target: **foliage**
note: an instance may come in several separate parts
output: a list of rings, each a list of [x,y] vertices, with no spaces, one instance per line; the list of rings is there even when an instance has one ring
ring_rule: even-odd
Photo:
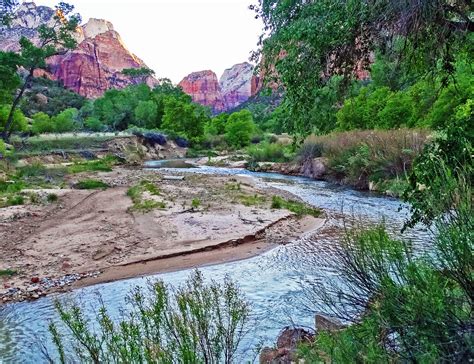
[[[289,160],[291,156],[287,152],[287,148],[283,144],[277,143],[273,143],[263,142],[256,145],[248,146],[247,151],[250,157],[249,162],[285,162]]]
[[[225,134],[227,142],[232,146],[236,148],[241,148],[246,146],[250,144],[251,137],[255,130],[255,126],[252,115],[249,111],[245,110],[233,113],[229,117],[227,123],[225,127]]]
[[[95,160],[91,161],[75,163],[67,168],[68,173],[73,174],[92,171],[104,172],[108,172],[112,171],[112,166],[117,163],[117,159],[111,156],[107,156],[99,160]]]
[[[104,125],[98,118],[92,117],[87,117],[84,122],[84,127],[89,130],[95,132],[100,132],[104,130]]]
[[[21,49],[17,65],[26,69],[27,73],[19,92],[15,94],[7,119],[2,132],[2,137],[6,142],[14,130],[14,118],[18,107],[28,86],[33,78],[35,69],[46,67],[46,59],[64,50],[75,48],[77,42],[75,38],[75,33],[80,21],[80,16],[76,14],[72,14],[74,7],[61,1],[56,7],[53,24],[41,24],[37,29],[39,37],[39,44],[35,45],[32,41],[27,38],[22,36],[19,42]]]
[[[106,189],[110,186],[108,184],[103,182],[99,180],[91,179],[86,179],[88,180],[83,180],[78,182],[73,186],[77,189],[88,190],[102,189]]]
[[[415,159],[413,167],[409,177],[409,186],[404,193],[404,199],[411,204],[412,217],[407,225],[412,227],[418,222],[428,223],[456,206],[451,205],[458,200],[452,198],[451,193],[455,193],[460,176],[466,179],[465,184],[472,185],[474,179],[473,146],[474,136],[472,126],[474,119],[474,102],[470,99],[466,104],[459,107],[454,122],[441,132],[426,146],[421,154]]]
[[[26,118],[21,111],[17,109],[14,111],[10,128],[10,130],[15,131],[26,131],[28,127]],[[0,132],[5,131],[5,127],[8,121],[9,116],[10,112],[10,106],[6,105],[0,105]]]
[[[150,283],[147,290],[136,287],[130,294],[128,301],[131,310],[116,324],[104,305],[99,308],[94,328],[89,323],[79,304],[66,307],[58,301],[56,306],[65,329],[51,322],[50,331],[61,363],[76,361],[86,362],[169,363],[224,363],[229,364],[237,361],[236,354],[238,346],[246,332],[249,321],[249,306],[238,287],[227,277],[221,284],[215,281],[205,282],[200,272],[195,271],[184,285],[176,290],[169,289],[162,281]]]
[[[28,90],[25,93],[20,105],[21,110],[26,116],[31,117],[36,113],[41,112],[45,113],[52,117],[69,108],[74,108],[79,110],[86,104],[86,98],[64,87],[58,82],[50,80],[46,78],[41,77],[39,78],[33,78],[30,83]]]
[[[20,84],[20,78],[17,73],[17,67],[20,62],[19,55],[13,52],[6,52],[0,51],[0,104],[6,104],[12,102],[12,98],[13,92],[17,89]]]
[[[384,67],[382,72],[392,72],[391,79],[399,78],[401,82],[394,87],[405,87],[405,83],[396,72],[403,74],[408,71],[414,75],[434,74],[440,76],[442,84],[446,84],[454,72],[453,61],[458,54],[464,52],[472,54],[472,33],[474,26],[472,19],[472,5],[468,2],[453,2],[448,0],[430,1],[410,0],[406,2],[387,0],[369,3],[357,0],[346,1],[340,0],[316,1],[297,0],[293,1],[259,0],[257,5],[250,6],[264,22],[264,29],[260,43],[261,47],[255,55],[255,59],[263,58],[263,67],[270,83],[276,78],[285,89],[285,101],[293,118],[292,133],[308,134],[311,130],[313,110],[319,91],[335,75],[343,75],[345,86],[350,85],[350,80],[356,76],[366,78],[373,54],[377,53],[379,62],[390,61],[392,68]],[[373,69],[377,76],[381,75],[381,69]],[[391,85],[390,81],[383,81],[387,85]]]
[[[304,203],[292,200],[287,200],[279,196],[272,196],[272,202],[271,207],[275,209],[286,209],[294,213],[298,216],[311,215],[309,216],[318,217],[321,215],[321,211],[319,209],[308,206]]]
[[[50,118],[48,114],[42,112],[38,112],[32,116],[32,121],[31,132],[36,135],[39,134],[47,133],[51,133],[55,131],[54,125]]]
[[[412,162],[421,152],[427,137],[427,132],[422,130],[415,130],[402,129],[389,131],[357,131],[333,133],[323,136],[309,136],[298,152],[301,163],[314,155],[324,157],[327,161],[327,176],[337,182],[343,182],[358,188],[368,189],[370,182],[382,182],[394,179],[400,179],[405,180],[407,175],[411,170]]]
[[[166,208],[166,204],[164,202],[150,199],[144,198],[144,194],[147,193],[153,196],[160,196],[160,192],[154,183],[146,180],[144,180],[139,183],[135,185],[127,190],[127,195],[132,199],[133,205],[129,211],[138,211],[144,213],[149,212],[157,208],[163,209]]]

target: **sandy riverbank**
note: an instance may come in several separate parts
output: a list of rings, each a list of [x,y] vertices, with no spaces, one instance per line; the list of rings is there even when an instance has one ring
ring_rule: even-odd
[[[112,187],[105,190],[83,190],[67,189],[56,191],[60,201],[49,205],[13,207],[0,209],[0,256],[0,270],[10,269],[17,274],[0,278],[0,301],[5,302],[36,298],[55,291],[165,271],[176,270],[247,258],[258,254],[280,244],[289,242],[307,231],[313,230],[324,223],[322,219],[306,217],[300,220],[287,210],[271,209],[271,195],[277,191],[262,190],[255,186],[250,178],[226,176],[185,175],[184,180],[166,180],[160,172],[138,169],[118,168],[111,172],[96,174],[92,177],[108,183]],[[142,191],[141,200],[154,202],[159,206],[146,212],[135,210],[136,205],[127,194],[130,187],[141,185],[145,181],[148,186],[154,186],[152,193],[146,189]],[[92,176],[86,174],[73,176],[72,183]]]

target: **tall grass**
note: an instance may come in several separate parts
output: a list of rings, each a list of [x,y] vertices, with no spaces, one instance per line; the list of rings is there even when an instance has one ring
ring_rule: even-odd
[[[370,182],[381,182],[394,179],[405,179],[406,174],[411,170],[413,161],[421,152],[429,134],[428,130],[399,129],[397,130],[380,130],[339,132],[321,136],[312,136],[308,137],[300,150],[300,156],[317,155],[327,158],[328,162],[328,175],[330,179],[360,188],[368,188]]]

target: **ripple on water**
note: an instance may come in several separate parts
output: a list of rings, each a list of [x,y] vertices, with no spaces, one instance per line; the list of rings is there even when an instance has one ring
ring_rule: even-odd
[[[277,174],[255,173],[246,170],[211,167],[188,169],[163,169],[171,171],[211,174],[246,175],[256,178],[258,184],[263,187],[274,187],[293,193],[308,203],[325,210],[330,218],[324,227],[316,233],[308,233],[296,241],[247,260],[200,268],[205,277],[220,280],[227,274],[238,283],[252,304],[252,311],[255,322],[252,333],[247,337],[241,348],[251,348],[261,341],[272,344],[281,328],[294,322],[300,325],[313,326],[313,316],[303,304],[308,300],[304,292],[316,282],[322,283],[339,275],[334,257],[335,243],[340,239],[345,217],[357,216],[368,223],[378,223],[383,217],[390,232],[398,235],[403,223],[408,216],[408,208],[396,199],[383,197],[305,178],[284,176]],[[0,363],[16,363],[43,362],[40,347],[42,343],[51,349],[47,327],[50,320],[58,321],[54,309],[54,299],[80,299],[88,317],[93,317],[98,291],[113,317],[120,318],[126,295],[132,287],[146,285],[149,278],[135,278],[85,288],[66,294],[46,297],[33,302],[12,304],[0,308]],[[404,238],[412,241],[423,250],[429,246],[430,234],[419,227],[404,233]],[[159,278],[172,285],[177,285],[185,281],[191,271],[184,271],[156,275],[151,278]],[[254,356],[249,351],[245,357]]]

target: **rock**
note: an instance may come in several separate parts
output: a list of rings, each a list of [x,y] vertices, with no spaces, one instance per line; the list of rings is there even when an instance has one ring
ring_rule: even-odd
[[[179,84],[185,93],[191,96],[194,102],[199,103],[212,109],[213,113],[217,113],[231,110],[240,105],[256,94],[260,90],[260,86],[254,73],[254,66],[249,63],[245,62],[234,65],[230,68],[225,70],[219,80],[214,72],[209,70],[194,72],[185,77]]]
[[[276,348],[265,348],[261,351],[259,360],[261,364],[289,364],[295,362],[297,359],[295,353],[298,344],[305,342],[312,342],[314,339],[314,335],[306,330],[301,328],[292,328],[286,327],[280,334],[278,338]]]
[[[327,166],[328,162],[327,158],[319,157],[321,158],[316,158],[305,161],[302,166],[300,172],[303,176],[316,179],[321,179],[327,172]]]
[[[72,266],[69,262],[65,261],[67,262],[63,262],[61,268],[63,270],[68,270],[72,268]]]
[[[234,65],[230,68],[225,70],[219,81],[223,100],[225,106],[225,110],[230,110],[240,105],[246,101],[252,96],[255,95],[255,88],[253,90],[254,66],[247,62]]]
[[[316,314],[315,317],[315,327],[317,332],[326,331],[336,331],[344,328],[347,326],[343,324],[338,320],[334,318],[320,314]]]
[[[190,95],[193,101],[202,105],[210,107],[214,113],[224,112],[225,108],[219,83],[216,74],[210,70],[204,70],[206,71],[194,72],[185,77],[179,84],[183,91],[189,95]]]
[[[38,104],[40,104],[44,105],[48,103],[48,97],[45,95],[41,93],[38,93],[35,95],[35,99]]]
[[[31,283],[34,283],[35,284],[40,282],[40,278],[38,277],[32,277],[31,279]]]

